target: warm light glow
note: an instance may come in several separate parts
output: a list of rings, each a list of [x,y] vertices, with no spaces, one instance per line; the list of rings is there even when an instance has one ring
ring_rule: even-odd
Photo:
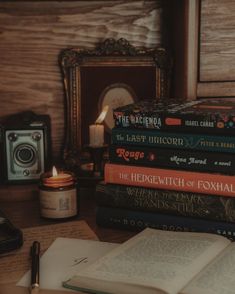
[[[105,118],[108,111],[109,107],[108,105],[105,105],[102,110],[99,116],[95,122],[95,124],[101,124]]]
[[[53,177],[58,176],[58,173],[56,168],[54,167],[56,166],[53,166],[52,171],[52,175]]]

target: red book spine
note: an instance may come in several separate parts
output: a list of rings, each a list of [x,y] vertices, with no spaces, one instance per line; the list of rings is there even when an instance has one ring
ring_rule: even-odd
[[[235,197],[235,176],[229,175],[194,172],[179,170],[145,167],[125,165],[106,163],[105,168],[105,173],[104,178],[106,183],[110,183],[145,187],[149,188],[166,189],[180,191],[185,191],[199,193],[203,193],[215,195],[219,195]]]

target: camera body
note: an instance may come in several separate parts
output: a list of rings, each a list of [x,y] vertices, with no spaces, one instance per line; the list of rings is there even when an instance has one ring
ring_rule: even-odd
[[[0,122],[0,129],[1,133],[0,140],[0,152],[1,156],[0,160],[1,170],[1,182],[13,183],[30,182],[38,181],[41,175],[47,168],[49,164],[50,145],[50,117],[47,115],[37,115],[30,111],[16,114],[8,117],[4,120]]]

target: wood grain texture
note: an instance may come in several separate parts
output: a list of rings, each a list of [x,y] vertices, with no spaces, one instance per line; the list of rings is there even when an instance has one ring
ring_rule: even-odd
[[[161,0],[155,1],[125,1],[120,1],[1,1],[0,6],[0,77],[0,117],[25,110],[32,110],[37,113],[50,114],[52,123],[52,145],[54,158],[58,158],[63,145],[64,135],[64,116],[65,112],[64,95],[61,72],[58,63],[58,55],[62,49],[71,47],[92,48],[99,42],[107,38],[126,38],[135,46],[155,47],[161,45],[161,25],[162,5]]]
[[[235,97],[235,82],[226,82],[220,81],[222,82],[216,82],[200,83],[200,81],[197,85],[197,96],[200,97]]]
[[[4,201],[7,199],[7,195],[1,197],[3,195],[9,192],[12,194],[17,193],[18,188],[14,186],[9,187],[8,191],[0,189],[0,204],[1,209],[8,217],[14,225],[20,228],[26,228],[33,227],[41,225],[57,224],[62,222],[58,220],[53,220],[47,219],[40,217],[40,207],[38,198],[31,199],[29,188],[24,185],[22,187],[22,191],[25,187],[25,194],[28,195],[28,199],[26,200],[27,196],[24,200],[19,197],[18,202],[16,198],[12,201]],[[105,228],[101,227],[96,224],[96,202],[95,200],[94,189],[84,188],[79,191],[80,210],[78,217],[72,220],[85,220],[90,227],[95,233],[98,237],[100,241],[113,242],[121,243],[125,241],[132,236],[136,234],[136,232],[133,232],[121,230]],[[32,187],[33,190],[37,189],[37,187]]]
[[[235,11],[235,2],[232,0],[202,0],[201,5],[200,50],[200,72],[199,81],[235,81],[235,17],[234,19]]]

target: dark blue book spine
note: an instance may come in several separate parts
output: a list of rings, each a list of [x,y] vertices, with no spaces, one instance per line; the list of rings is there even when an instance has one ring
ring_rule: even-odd
[[[231,223],[214,221],[207,220],[180,216],[175,216],[167,214],[150,213],[146,212],[129,210],[114,208],[98,206],[96,212],[96,221],[97,225],[117,229],[122,229],[134,231],[138,231],[142,230],[147,227],[165,230],[178,231],[197,232],[201,232],[212,233],[222,235],[231,239],[235,241],[235,224]]]
[[[235,172],[235,156],[230,153],[226,153],[199,151],[179,149],[156,148],[143,146],[131,145],[120,145],[111,145],[109,148],[109,158],[110,162],[131,165],[136,165],[154,167],[161,167],[179,169],[192,170],[205,171],[218,172],[218,170],[222,173],[228,173],[230,174]]]
[[[175,133],[165,132],[150,130],[143,130],[124,128],[112,128],[111,139],[112,144],[147,146],[167,148],[197,150],[211,151],[216,152],[235,153],[235,136],[224,136],[196,134]]]

